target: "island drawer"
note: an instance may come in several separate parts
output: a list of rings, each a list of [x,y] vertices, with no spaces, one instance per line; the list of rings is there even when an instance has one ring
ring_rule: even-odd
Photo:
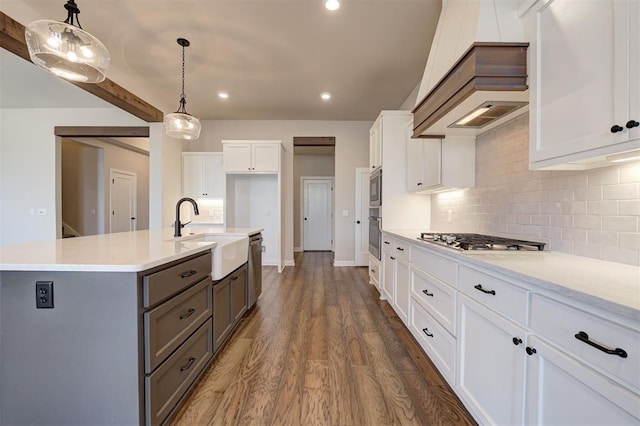
[[[457,291],[453,288],[427,273],[412,267],[410,272],[411,282],[411,292],[414,300],[420,304],[448,330],[454,337],[456,333],[455,327],[456,297]]]
[[[393,242],[393,247],[396,255],[409,261],[411,260],[411,245],[401,240],[397,239],[396,238]]]
[[[212,257],[210,252],[206,252],[205,254],[168,268],[143,277],[143,306],[146,308],[154,305],[181,291],[187,287],[196,283],[212,272]]]
[[[509,282],[483,272],[473,269],[461,265],[459,271],[459,280],[458,287],[463,293],[484,304],[494,310],[514,320],[523,325],[527,325],[528,313],[528,291]]]
[[[442,256],[435,254],[430,251],[416,248],[414,247],[412,254],[412,264],[426,272],[427,272],[444,282],[454,287],[456,286],[457,263]]]
[[[212,314],[212,307],[210,286],[211,282],[208,276],[199,283],[148,312],[144,313],[145,351],[145,373],[150,373],[179,346],[196,329]]]
[[[146,421],[148,425],[157,425],[162,423],[172,411],[198,376],[212,356],[212,320],[209,319],[172,355],[152,374],[145,377],[145,399]]]
[[[640,334],[637,329],[632,329],[620,324],[537,294],[533,294],[532,298],[531,313],[531,327],[535,333],[549,340],[592,365],[598,371],[604,371],[614,376],[619,380],[633,386],[637,392],[640,387]]]

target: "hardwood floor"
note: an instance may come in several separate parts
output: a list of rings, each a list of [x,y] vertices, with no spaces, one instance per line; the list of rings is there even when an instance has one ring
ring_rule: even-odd
[[[296,253],[296,266],[278,274],[274,266],[263,269],[263,294],[253,312],[243,319],[231,340],[213,362],[208,371],[171,422],[175,425],[462,425],[475,423],[423,353],[388,303],[379,300],[379,294],[368,282],[368,268],[332,267],[332,253],[324,252]]]

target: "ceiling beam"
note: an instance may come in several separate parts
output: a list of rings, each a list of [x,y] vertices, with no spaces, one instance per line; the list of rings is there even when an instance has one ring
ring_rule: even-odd
[[[149,138],[149,127],[135,127],[131,126],[125,127],[107,127],[85,126],[56,126],[54,129],[54,135],[62,137],[144,137]]]
[[[69,81],[70,83],[147,122],[162,122],[163,118],[163,112],[112,81],[106,78],[103,82],[95,84],[82,83]],[[30,62],[31,61],[26,44],[25,35],[25,26],[0,11],[0,47]]]

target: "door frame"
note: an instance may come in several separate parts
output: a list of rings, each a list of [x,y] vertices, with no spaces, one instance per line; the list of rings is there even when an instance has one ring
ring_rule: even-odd
[[[112,218],[113,220],[112,207],[113,197],[112,186],[114,177],[114,173],[122,175],[131,176],[133,183],[132,208],[133,213],[133,217],[136,217],[136,220],[133,221],[133,227],[132,231],[136,231],[137,229],[137,174],[134,172],[127,171],[119,169],[110,168],[109,177],[110,184],[109,185],[109,233],[112,233],[113,225]]]
[[[334,186],[335,178],[332,176],[301,176],[300,179],[300,241],[301,249],[304,253],[304,184],[306,180],[325,180],[331,183],[332,190],[331,193],[331,242],[331,251],[335,253],[335,211],[334,213],[335,205],[335,184]]]
[[[369,177],[372,171],[366,167],[355,167],[355,196],[354,226],[354,262],[355,266],[368,266],[368,256],[366,256],[366,260],[363,264],[358,262],[358,248],[362,249],[362,247],[358,247],[357,241],[362,240],[362,234],[358,239],[358,228],[361,234],[365,232],[369,234],[368,220],[369,213],[368,208],[369,202],[369,198],[368,194],[366,195],[367,207],[366,211],[359,211],[362,206],[362,197],[365,195],[361,193],[361,182],[359,182],[359,176],[366,172]],[[369,248],[367,245],[363,250],[368,252]],[[360,226],[356,223],[357,219],[361,221]],[[365,219],[367,222],[366,230],[364,225]],[[369,179],[367,179],[367,188],[369,185]]]

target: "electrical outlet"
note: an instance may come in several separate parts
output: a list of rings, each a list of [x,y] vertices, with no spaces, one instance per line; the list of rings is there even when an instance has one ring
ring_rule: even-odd
[[[36,281],[36,309],[50,309],[54,308],[53,291],[53,281]]]
[[[264,245],[261,246],[261,251],[264,252],[266,252],[266,246]]]

